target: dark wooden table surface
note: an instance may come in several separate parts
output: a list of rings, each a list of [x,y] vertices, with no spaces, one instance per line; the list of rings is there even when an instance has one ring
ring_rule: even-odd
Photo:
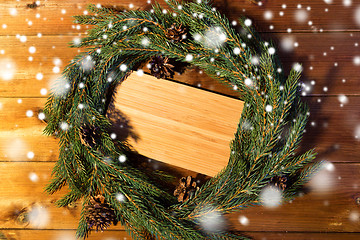
[[[303,97],[310,106],[311,114],[301,148],[316,147],[318,154],[317,160],[327,161],[327,167],[308,184],[310,191],[292,202],[273,209],[254,207],[230,216],[229,223],[237,230],[256,239],[360,239],[360,76],[360,0],[302,0],[294,1],[264,0],[260,6],[245,0],[216,0],[214,5],[232,20],[244,15],[250,18],[263,37],[276,43],[278,53],[284,66],[283,70],[286,74],[294,63],[301,63],[303,68],[301,80],[304,86]],[[78,50],[67,48],[69,42],[84,35],[86,27],[73,24],[71,16],[83,13],[87,4],[96,3],[142,9],[151,8],[147,0],[67,0],[43,0],[37,8],[26,7],[33,1],[1,0],[0,5],[0,224],[0,239],[72,239],[77,225],[79,210],[77,206],[70,206],[65,209],[57,209],[52,202],[62,194],[48,196],[43,193],[43,188],[47,182],[58,153],[56,140],[41,135],[44,124],[36,118],[37,112],[45,102],[51,81],[76,54]],[[235,94],[197,70],[193,69],[174,79],[201,89],[207,89],[229,95]],[[41,214],[44,207],[48,209],[38,227],[29,226],[18,213],[29,207],[38,208]],[[120,226],[111,228],[107,232],[94,234],[88,239],[131,239]],[[240,220],[246,217],[248,222]]]

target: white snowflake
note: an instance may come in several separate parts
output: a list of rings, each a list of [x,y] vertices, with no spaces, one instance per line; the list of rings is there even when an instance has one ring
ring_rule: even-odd
[[[289,52],[293,50],[295,45],[294,46],[295,42],[295,41],[294,37],[290,36],[286,36],[281,39],[280,45],[283,50],[287,52]]]
[[[27,118],[28,117],[32,117],[34,113],[33,112],[32,110],[27,110],[26,113]]]
[[[347,7],[352,5],[352,0],[343,0],[343,5]]]
[[[0,59],[0,75],[3,80],[8,81],[13,79],[16,69],[15,64],[11,59],[7,58],[2,58],[4,59]]]
[[[204,209],[204,212],[199,219],[199,225],[207,232],[219,232],[224,230],[226,223],[225,225],[225,220],[222,214],[212,208],[207,208],[209,209]]]
[[[267,20],[271,20],[273,17],[273,12],[269,10],[268,10],[264,12],[264,19]]]
[[[270,208],[275,208],[281,205],[282,199],[282,191],[278,188],[274,186],[267,186],[262,189],[260,193],[260,200],[265,207]]]
[[[343,94],[339,94],[341,95],[338,95],[338,99],[341,104],[347,104],[348,102],[349,101],[347,96]]]
[[[241,52],[241,51],[239,47],[235,47],[233,50],[233,52],[235,55],[239,55]]]
[[[43,78],[43,74],[41,73],[37,73],[36,76],[37,81],[38,80],[42,80]]]
[[[116,195],[116,199],[121,202],[125,202],[126,200],[126,199],[125,195],[121,193],[117,193]]]
[[[40,120],[44,120],[46,117],[45,113],[41,112],[38,114],[38,119]]]
[[[42,228],[46,226],[49,223],[50,219],[50,213],[42,206],[35,206],[29,211],[28,216],[29,224],[33,227],[38,228]]]
[[[87,56],[81,61],[80,66],[82,70],[86,72],[90,72],[94,67],[95,66],[95,62],[93,61],[91,56],[89,55]]]
[[[239,221],[242,225],[246,226],[249,225],[249,219],[245,216],[239,216]]]
[[[146,37],[145,37],[141,40],[141,44],[146,47],[149,46],[150,42],[150,40]]]
[[[360,64],[360,56],[355,56],[353,59],[353,63],[357,66],[359,66]]]
[[[333,187],[335,182],[334,171],[335,173],[335,166],[331,163],[327,161],[324,161],[319,172],[315,173],[311,178],[310,182],[309,183],[310,187],[313,191],[318,193],[322,193],[330,191]]]
[[[33,172],[30,172],[28,176],[29,176],[29,179],[33,182],[38,182],[39,180],[39,178],[37,174]]]
[[[324,2],[328,4],[332,4],[333,2],[333,0],[324,0]]]
[[[306,10],[300,9],[301,10],[296,10],[295,15],[294,14],[295,20],[299,23],[305,23],[307,21],[308,17],[308,12]]]
[[[47,89],[46,88],[42,88],[40,91],[41,96],[42,95],[46,95],[47,93]]]
[[[35,155],[34,152],[31,151],[27,153],[27,158],[29,159],[33,159]]]
[[[120,163],[124,163],[127,159],[126,155],[123,155],[123,154],[118,157],[120,158],[118,158]]]
[[[69,129],[69,124],[65,122],[61,122],[60,125],[61,130],[66,131]]]
[[[248,27],[252,25],[252,23],[251,19],[246,19],[244,22],[245,26],[249,26]]]
[[[205,36],[202,38],[204,46],[211,48],[220,48],[225,42],[227,38],[227,37],[224,31],[219,27],[210,27],[203,35]]]
[[[273,109],[274,108],[270,105],[267,105],[265,108],[266,112],[271,112]]]
[[[143,76],[144,75],[144,71],[141,69],[140,69],[136,71],[137,75],[139,76]]]
[[[33,54],[34,53],[36,52],[36,48],[34,46],[30,46],[32,47],[29,47],[29,53]]]
[[[54,78],[50,79],[50,87],[55,96],[59,97],[63,97],[64,96],[69,92],[71,87],[69,82],[68,79],[62,76],[58,78]]]
[[[301,72],[303,69],[302,65],[299,63],[294,63],[293,65],[293,69],[298,72]]]
[[[191,54],[187,54],[185,58],[186,61],[189,62],[193,60],[193,56]]]
[[[276,50],[275,52],[275,48],[271,47],[268,49],[269,54],[271,55],[275,54]]]
[[[120,65],[120,70],[124,72],[127,70],[127,65],[123,64]]]

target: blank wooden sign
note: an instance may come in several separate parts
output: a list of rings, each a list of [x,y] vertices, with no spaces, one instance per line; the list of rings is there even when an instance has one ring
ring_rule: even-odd
[[[130,120],[129,124],[133,127],[133,131],[139,136],[138,141],[129,138],[130,142],[139,153],[148,157],[210,176],[214,176],[227,164],[230,152],[229,143],[233,139],[243,107],[243,102],[238,100],[170,81],[155,78],[147,75],[139,76],[134,72],[120,86],[115,97],[115,108],[120,110]]]

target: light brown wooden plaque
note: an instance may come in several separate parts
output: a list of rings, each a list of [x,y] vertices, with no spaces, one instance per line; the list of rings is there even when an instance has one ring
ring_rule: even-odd
[[[147,75],[139,76],[135,72],[119,86],[115,99],[115,107],[121,111],[129,119],[135,133],[140,138],[136,141],[130,137],[131,143],[139,153],[151,158],[207,175],[213,176],[227,165],[230,151],[229,144],[233,138],[243,107],[243,102],[239,100],[170,81],[155,78]]]

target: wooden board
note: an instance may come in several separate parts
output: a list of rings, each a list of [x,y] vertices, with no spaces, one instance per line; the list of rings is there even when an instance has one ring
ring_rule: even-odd
[[[340,0],[327,4],[322,0],[282,1],[262,1],[262,6],[252,4],[250,0],[243,0],[231,1],[215,0],[213,5],[225,13],[230,20],[237,20],[241,15],[245,15],[257,22],[253,24],[261,31],[282,32],[287,32],[288,28],[291,28],[293,32],[300,31],[305,31],[310,32],[324,30],[322,31],[358,30],[358,24],[354,16],[357,5],[354,0],[352,6],[344,6]],[[112,6],[128,7],[132,4],[132,9],[147,9],[151,8],[151,4],[146,0],[125,0],[121,1],[115,0],[74,0],[68,1],[54,0],[40,1],[40,6],[35,9],[30,9],[25,6],[34,1],[24,1],[2,0],[0,4],[0,16],[2,16],[2,24],[6,24],[6,28],[0,29],[0,34],[5,35],[9,34],[14,35],[19,34],[34,35],[41,33],[45,35],[52,34],[60,35],[75,34],[83,32],[86,27],[79,27],[73,21],[72,16],[82,14],[86,10],[86,6],[91,3]],[[297,19],[298,11],[303,11],[303,21]],[[166,7],[165,0],[158,1],[162,6]],[[286,4],[286,9],[283,8],[283,4]],[[310,26],[308,21],[313,21]],[[273,29],[268,28],[272,25]],[[306,9],[310,6],[310,10]],[[149,2],[154,3],[153,0]],[[301,8],[298,7],[300,3]]]
[[[265,39],[274,41],[278,47],[281,60],[284,67],[284,73],[287,74],[294,63],[298,62],[303,64],[303,71],[301,79],[311,90],[307,91],[307,95],[325,95],[332,94],[336,95],[340,94],[353,95],[359,94],[360,90],[359,80],[359,66],[354,65],[353,60],[355,55],[360,55],[360,48],[354,45],[360,37],[360,33],[353,33],[351,37],[349,33],[340,32],[336,33],[297,33],[293,34],[281,33],[273,34],[267,33],[263,35]],[[78,53],[78,49],[69,48],[68,43],[72,41],[76,36],[43,36],[40,38],[36,36],[28,36],[26,42],[22,43],[19,38],[0,36],[0,50],[4,50],[4,54],[0,54],[0,64],[3,65],[9,63],[13,66],[10,70],[5,68],[0,75],[0,97],[9,96],[36,97],[43,97],[46,95],[41,94],[41,89],[45,89],[49,91],[51,83],[56,79],[69,61]],[[174,78],[175,80],[187,83],[198,87],[231,95],[235,95],[235,92],[219,83],[205,74],[201,74],[199,69],[196,68],[187,70],[183,75],[176,74]],[[281,47],[282,42],[288,38],[292,39],[291,41],[299,43],[299,47],[293,49],[289,52],[284,51]],[[13,72],[12,78],[4,81],[2,78],[4,72]],[[32,54],[28,53],[31,46],[36,47],[36,52]],[[320,38],[324,40],[313,42],[314,38]],[[42,78],[38,79],[36,74],[42,74]],[[29,62],[29,57],[33,58]],[[339,64],[335,67],[335,63]],[[144,70],[148,71],[146,67]]]
[[[360,211],[356,201],[359,196],[360,178],[355,177],[360,171],[360,164],[334,163],[334,170],[323,175],[326,182],[319,185],[324,187],[322,192],[319,188],[315,188],[302,197],[297,198],[291,203],[287,203],[274,209],[267,209],[261,206],[249,208],[238,213],[231,214],[229,218],[229,225],[239,231],[268,232],[275,231],[305,232],[360,232],[359,217]],[[56,208],[53,203],[65,193],[67,189],[50,196],[43,192],[44,186],[48,183],[54,163],[40,162],[1,162],[0,167],[0,175],[3,179],[0,183],[0,229],[37,229],[29,223],[19,223],[16,219],[8,216],[15,210],[29,209],[33,206],[42,206],[49,215],[49,221],[39,229],[76,229],[81,208],[77,205],[73,208]],[[239,221],[240,216],[246,216],[249,221],[249,225],[242,225]],[[109,228],[113,230],[123,230],[120,225]],[[314,186],[312,183],[307,186]]]
[[[206,175],[213,176],[226,166],[230,152],[229,143],[233,138],[243,107],[242,101],[169,81],[160,80],[148,75],[138,76],[134,73],[122,83],[115,98],[115,105],[128,119],[136,138],[131,138],[131,143],[140,154],[176,166],[192,170]]]
[[[291,203],[273,210],[258,208],[249,209],[241,213],[250,219],[249,225],[245,226],[239,224],[239,215],[233,215],[230,219],[235,228],[249,236],[260,240],[301,239],[360,239],[359,221],[349,221],[349,214],[356,211],[360,214],[355,198],[359,196],[360,152],[358,148],[359,139],[354,137],[360,132],[359,110],[360,104],[359,66],[354,64],[354,57],[360,56],[359,39],[359,21],[355,18],[359,7],[358,1],[352,1],[352,6],[345,6],[342,0],[327,1],[319,0],[283,1],[265,0],[262,6],[253,5],[249,0],[228,1],[215,0],[215,6],[233,21],[244,14],[253,20],[254,26],[263,33],[263,37],[275,41],[280,58],[284,65],[285,73],[294,62],[302,62],[304,69],[301,80],[307,84],[314,82],[306,98],[311,107],[310,121],[302,145],[304,149],[315,146],[319,154],[317,159],[332,161],[335,166],[335,187],[331,192],[318,196],[311,192]],[[25,6],[33,1],[1,0],[0,5],[0,59],[9,58],[16,64],[16,71],[11,81],[0,80],[0,154],[1,169],[0,196],[2,205],[0,212],[0,229],[9,239],[40,240],[62,240],[63,233],[73,234],[77,225],[78,211],[54,208],[52,201],[60,197],[61,193],[50,197],[44,195],[42,191],[54,163],[57,159],[58,148],[56,139],[40,136],[45,125],[35,117],[26,117],[27,110],[38,111],[44,104],[46,95],[39,93],[42,88],[49,90],[49,82],[54,76],[53,68],[57,66],[62,70],[68,61],[76,54],[78,50],[67,48],[67,43],[73,39],[84,35],[86,27],[74,25],[72,16],[83,13],[87,4],[92,3],[122,6],[134,5],[133,9],[142,9],[150,7],[146,0],[73,0],[69,1],[57,0],[43,0],[37,9],[29,9]],[[53,219],[45,229],[32,229],[28,226],[20,225],[3,218],[3,214],[9,211],[9,206],[27,206],[35,203],[46,203]],[[212,79],[200,74],[198,69],[194,69],[174,78],[178,81],[206,89],[231,95],[232,91],[218,84]],[[120,227],[103,233],[91,235],[90,239],[130,239]],[[177,172],[177,177],[197,174],[159,162],[153,161],[154,166],[160,169],[167,168]],[[298,46],[287,52],[280,48],[284,40],[290,39],[290,46],[297,42]],[[349,101],[341,108],[338,94],[345,94]],[[29,177],[29,173],[37,173],[39,182],[32,182]],[[298,13],[308,16],[303,23],[295,18]],[[36,54],[30,54],[28,50],[30,46],[36,46]],[[44,75],[42,80],[37,80],[35,75],[40,72]],[[26,156],[29,151],[34,153],[32,160]],[[14,151],[9,151],[9,143],[14,143]],[[21,42],[18,36],[26,36],[26,42]],[[55,65],[56,58],[61,59],[62,63]],[[160,4],[165,6],[164,0],[160,0]],[[68,234],[66,240],[73,239]],[[18,99],[23,100],[19,105]],[[33,60],[29,61],[31,55]]]
[[[307,239],[316,240],[320,239],[333,240],[339,240],[340,237],[343,240],[358,240],[360,237],[360,233],[348,233],[344,234],[338,233],[305,233],[279,232],[275,233],[271,232],[244,232],[243,234],[253,239],[272,240],[302,240]],[[7,238],[1,238],[2,235],[0,235],[0,240],[75,240],[75,230],[4,230],[0,232],[0,233]],[[106,232],[91,233],[88,240],[131,240],[132,238],[124,231],[104,231]]]

